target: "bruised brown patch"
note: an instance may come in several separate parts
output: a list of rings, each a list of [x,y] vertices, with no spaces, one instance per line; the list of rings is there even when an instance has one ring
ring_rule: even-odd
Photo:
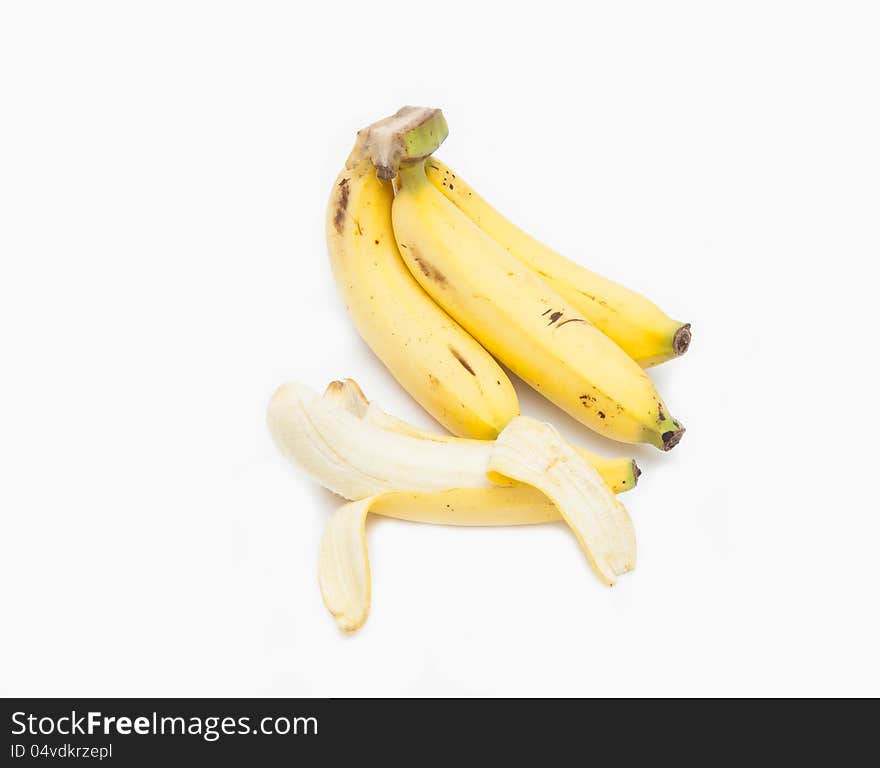
[[[563,313],[559,311],[555,311],[557,312],[553,312],[550,316],[550,321],[547,325],[551,325],[555,323],[561,317]]]
[[[666,418],[666,416],[663,411],[662,405],[658,404],[658,424],[662,423]]]
[[[350,192],[348,178],[343,178],[339,183],[339,198],[334,218],[334,226],[338,233],[342,234]]]
[[[458,361],[471,375],[476,376],[475,372],[467,361],[455,347],[449,345],[449,349],[451,353]]]
[[[419,268],[426,277],[434,281],[443,287],[448,283],[446,276],[423,257],[414,250],[416,249],[411,249],[413,254],[413,258]]]

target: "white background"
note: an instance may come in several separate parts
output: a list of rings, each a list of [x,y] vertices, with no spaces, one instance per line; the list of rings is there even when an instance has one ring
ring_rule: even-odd
[[[878,560],[876,331],[880,211],[880,21],[875,3],[811,2],[525,4],[373,3],[4,3],[0,12],[0,485],[2,606],[0,693],[7,695],[879,695]],[[376,520],[369,525],[374,607],[363,631],[344,637],[322,606],[315,573],[323,521],[339,501],[283,462],[268,437],[263,412],[274,387],[294,378],[321,389],[330,379],[351,376],[388,411],[427,427],[431,424],[360,341],[334,289],[323,236],[325,200],[358,128],[406,104],[441,106],[452,131],[440,155],[512,220],[566,254],[645,293],[695,329],[691,352],[651,374],[688,435],[671,454],[603,442],[517,384],[524,412],[551,420],[572,440],[610,455],[633,453],[645,471],[638,489],[624,497],[639,534],[639,567],[612,590],[602,587],[565,526],[473,530]]]

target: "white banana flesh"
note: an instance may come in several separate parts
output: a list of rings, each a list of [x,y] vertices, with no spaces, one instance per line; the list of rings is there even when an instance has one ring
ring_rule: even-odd
[[[282,453],[328,489],[352,501],[385,492],[406,491],[426,493],[461,488],[489,487],[486,473],[492,442],[462,439],[452,442],[425,439],[385,429],[343,408],[332,398],[323,398],[304,385],[294,383],[281,386],[273,396],[269,407],[268,422],[271,433]]]

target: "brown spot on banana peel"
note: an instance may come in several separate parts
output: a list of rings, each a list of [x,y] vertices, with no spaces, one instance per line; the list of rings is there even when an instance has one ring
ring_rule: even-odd
[[[600,305],[609,311],[617,313],[615,312],[619,311],[614,307],[610,305],[604,300],[586,292],[581,290],[577,291],[590,300]]]
[[[580,323],[587,322],[583,319],[579,318],[571,318],[569,319],[562,321],[564,322],[559,323],[558,328],[563,326],[568,323],[574,322],[578,322]]]
[[[446,276],[420,255],[412,247],[413,258],[419,268],[426,277],[437,282],[440,286],[444,286],[448,283]]]
[[[660,424],[666,419],[666,417],[663,411],[662,404],[661,406],[658,402],[658,418],[657,423]]]
[[[349,187],[349,178],[343,178],[339,183],[339,198],[334,218],[334,226],[338,233],[342,234],[349,197],[350,192]]]
[[[550,315],[550,321],[547,325],[552,325],[561,317],[563,313],[559,311],[557,311]]]
[[[679,328],[675,333],[673,339],[673,350],[676,356],[682,355],[688,350],[691,340],[691,323],[686,323]]]
[[[455,347],[449,345],[449,349],[451,353],[458,361],[472,376],[476,376],[475,372],[468,362]]]

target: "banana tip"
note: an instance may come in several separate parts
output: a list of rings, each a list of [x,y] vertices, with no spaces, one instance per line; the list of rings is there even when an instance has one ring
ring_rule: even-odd
[[[662,451],[669,451],[679,443],[682,437],[685,432],[685,428],[681,428],[677,430],[664,432],[661,436],[662,444]]]
[[[642,471],[635,460],[632,460],[633,480],[634,485],[636,485],[640,476],[642,473]]]
[[[679,328],[675,333],[673,339],[673,349],[676,356],[681,356],[688,350],[692,336],[690,323],[686,323]]]

